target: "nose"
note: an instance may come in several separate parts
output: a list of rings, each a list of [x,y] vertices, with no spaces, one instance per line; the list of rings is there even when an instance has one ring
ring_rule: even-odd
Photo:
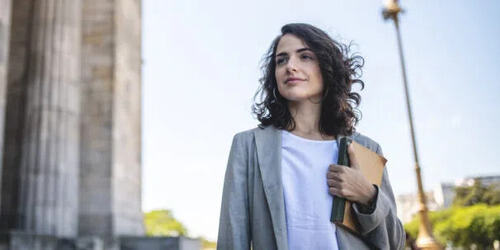
[[[297,71],[296,64],[296,60],[294,56],[292,56],[292,58],[291,56],[287,62],[286,67],[286,68],[288,72],[292,72]]]

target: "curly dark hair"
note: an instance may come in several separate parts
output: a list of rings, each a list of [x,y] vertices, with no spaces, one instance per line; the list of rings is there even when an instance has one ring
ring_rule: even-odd
[[[263,59],[262,66],[263,76],[260,80],[260,86],[255,95],[252,110],[260,122],[259,127],[273,125],[278,128],[292,131],[295,127],[295,123],[288,108],[287,100],[277,92],[277,84],[275,76],[276,65],[275,60],[277,46],[281,38],[287,34],[292,34],[303,40],[308,47],[314,52],[318,59],[323,81],[323,97],[321,103],[321,111],[319,123],[319,133],[332,136],[343,135],[351,135],[355,130],[355,126],[361,118],[361,113],[358,109],[361,99],[359,94],[351,90],[353,83],[359,83],[364,89],[364,83],[360,78],[362,73],[361,69],[364,64],[364,59],[359,55],[350,53],[351,44],[347,45],[335,41],[325,32],[311,25],[302,23],[285,24],[281,29],[281,35],[274,39],[271,46]]]

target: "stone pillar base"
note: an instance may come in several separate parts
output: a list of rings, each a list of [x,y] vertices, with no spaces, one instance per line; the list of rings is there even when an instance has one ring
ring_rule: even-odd
[[[200,239],[195,239],[183,237],[155,237],[125,236],[114,238],[89,237],[69,238],[60,238],[52,236],[26,233],[14,231],[0,233],[0,250],[200,250],[202,246]]]
[[[201,240],[197,239],[182,237],[150,237],[142,236],[144,237],[136,236],[131,236],[129,237],[121,237],[120,242],[121,250],[129,249],[134,250],[144,249],[151,250],[201,250],[202,248]]]
[[[70,245],[71,243],[61,239],[61,240],[54,236],[33,234],[15,231],[11,231],[9,232],[4,232],[0,233],[0,250],[47,250],[72,249],[64,247],[69,243]]]

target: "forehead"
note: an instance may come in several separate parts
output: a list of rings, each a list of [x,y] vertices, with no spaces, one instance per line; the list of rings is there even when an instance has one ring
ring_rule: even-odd
[[[278,43],[276,51],[276,55],[277,54],[284,52],[290,53],[302,48],[309,48],[303,40],[296,36],[292,34],[287,34],[283,36],[282,36]]]

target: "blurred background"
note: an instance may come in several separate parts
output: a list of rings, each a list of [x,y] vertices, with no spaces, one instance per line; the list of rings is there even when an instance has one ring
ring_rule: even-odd
[[[254,93],[259,85],[261,59],[284,24],[292,22],[304,22],[312,24],[328,32],[333,38],[345,43],[353,43],[353,50],[365,58],[363,79],[365,83],[360,109],[363,116],[356,130],[379,142],[388,161],[387,167],[395,194],[398,198],[399,216],[409,222],[418,209],[417,188],[410,134],[394,22],[382,18],[383,1],[255,1],[245,2],[223,1],[151,1],[143,1],[144,22],[143,27],[143,91],[143,121],[144,211],[168,207],[186,226],[192,235],[202,235],[212,240],[216,239],[223,178],[231,141],[235,133],[255,127],[258,123],[251,114]],[[450,195],[450,187],[476,177],[494,176],[497,184],[499,180],[500,164],[496,143],[500,138],[499,128],[500,66],[500,3],[496,1],[401,1],[400,28],[406,62],[416,137],[425,191],[433,191],[429,200],[432,210],[448,207],[453,199]]]
[[[360,91],[362,118],[356,130],[380,143],[388,161],[387,168],[398,207],[398,214],[410,236],[407,247],[411,248],[419,233],[419,202],[414,158],[394,19],[383,19],[384,1],[295,0],[256,1],[88,0],[0,0],[0,129],[5,132],[0,137],[0,248],[13,249],[214,249],[217,236],[223,181],[232,138],[238,132],[257,127],[258,121],[252,116],[251,108],[261,75],[260,64],[264,55],[284,24],[295,22],[309,23],[324,30],[335,40],[352,45],[351,49],[365,59],[362,79],[366,87]],[[398,15],[423,187],[433,228],[428,230],[440,246],[452,249],[459,247],[500,248],[500,161],[498,148],[500,120],[499,104],[500,92],[500,2],[493,0],[471,1],[421,1],[399,1],[402,11]]]

